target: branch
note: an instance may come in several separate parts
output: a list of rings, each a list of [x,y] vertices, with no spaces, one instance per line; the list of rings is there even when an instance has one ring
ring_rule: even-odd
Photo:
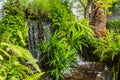
[[[79,0],[85,10],[86,7],[85,4],[80,0]]]
[[[87,8],[89,8],[92,2],[92,0],[88,0],[86,7]]]

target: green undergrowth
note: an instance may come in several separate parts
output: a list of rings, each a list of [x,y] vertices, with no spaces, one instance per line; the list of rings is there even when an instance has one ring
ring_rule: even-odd
[[[120,31],[120,19],[115,19],[117,20],[108,20],[106,25],[107,27],[107,29],[115,29],[113,30],[119,33]]]
[[[78,20],[75,17],[71,12],[66,9],[65,5],[58,0],[51,1],[51,0],[49,2],[49,8],[50,8],[48,13],[49,13],[48,17],[51,22],[51,27],[52,31],[49,31],[50,39],[48,40],[43,41],[43,42],[40,46],[42,53],[42,59],[41,61],[44,65],[48,71],[51,75],[55,76],[56,80],[59,80],[60,78],[64,79],[63,76],[62,71],[69,71],[70,67],[76,66],[76,61],[78,57],[77,54],[82,53],[83,46],[89,47],[88,46],[89,44],[93,45],[95,42],[94,33],[91,28],[92,27],[88,25],[88,21],[86,19]]]
[[[96,50],[95,49],[94,54],[97,54],[99,56],[100,60],[101,61],[107,63],[108,65],[111,64],[113,64],[108,67],[110,67],[112,72],[113,72],[113,80],[118,80],[118,77],[120,73],[119,74],[120,70],[120,58],[119,60],[120,56],[120,34],[114,32],[116,31],[112,30],[109,30],[111,31],[107,31],[106,36],[107,37],[102,38],[104,37],[99,38],[97,43]]]
[[[28,33],[28,28],[26,24],[25,13],[24,15],[23,6],[22,8],[18,0],[7,0],[7,1],[4,6],[5,11],[5,15],[1,21],[0,22],[0,80],[37,80],[43,73],[39,68],[39,67],[36,63],[30,52],[25,48],[27,44],[26,41],[27,41]],[[27,65],[26,66],[26,61],[29,61],[31,63],[31,67]],[[32,69],[33,66],[38,72],[39,73],[34,73]]]
[[[41,63],[43,63],[43,67],[46,69],[46,73],[50,73],[51,75],[55,77],[55,80],[64,79],[63,71],[67,71],[69,72],[71,67],[76,67],[76,61],[78,58],[78,54],[86,55],[83,49],[87,50],[93,48],[91,47],[95,48],[87,52],[87,54],[92,55],[88,53],[90,52],[94,52],[93,54],[98,56],[100,61],[105,63],[107,60],[108,64],[110,62],[114,62],[111,66],[111,70],[113,73],[113,80],[117,80],[119,72],[120,62],[119,58],[120,54],[120,48],[119,50],[120,44],[120,34],[115,32],[120,32],[119,31],[119,20],[111,21],[107,21],[107,26],[110,30],[111,31],[107,31],[106,36],[104,37],[95,38],[94,35],[95,36],[91,26],[89,26],[88,21],[87,19],[83,19],[77,20],[71,11],[71,6],[64,4],[71,4],[66,0],[34,0],[36,1],[32,2],[29,0],[27,2],[24,0],[12,0],[8,0],[8,1],[5,5],[4,9],[6,14],[0,22],[0,68],[1,66],[0,73],[0,79],[3,80],[5,79],[10,80],[35,80],[41,76],[43,74],[35,62],[30,52],[25,48],[27,44],[26,43],[28,35],[27,36],[28,30],[28,28],[26,24],[26,16],[27,14],[27,18],[37,20],[39,23],[43,20],[51,24],[51,28],[50,32],[48,29],[48,31],[50,38],[46,40],[43,40],[40,45],[40,50],[42,53]],[[38,70],[38,73],[34,74],[30,67],[25,64],[26,60],[31,62],[33,67],[37,70]],[[22,2],[26,2],[22,4],[21,5]],[[116,30],[114,32],[112,29]],[[27,12],[25,11],[28,10]]]

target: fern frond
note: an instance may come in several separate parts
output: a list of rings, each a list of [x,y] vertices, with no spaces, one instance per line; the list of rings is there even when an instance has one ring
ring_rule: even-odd
[[[36,69],[40,72],[40,70],[34,59],[29,51],[17,45],[10,44],[2,42],[1,43],[0,45],[9,47],[16,55],[16,56],[24,58],[26,60],[30,61]]]
[[[22,80],[36,80],[41,77],[44,73],[37,73],[35,74],[34,74],[30,76],[29,76]]]
[[[1,48],[0,47],[0,51],[6,55],[7,57],[11,58],[11,57],[6,51]],[[0,45],[1,45],[1,44],[0,43]]]
[[[26,45],[25,40],[24,42],[23,36],[21,32],[21,30],[20,32],[19,29],[17,33],[21,41],[21,43],[24,47]]]
[[[1,54],[0,56],[0,60],[3,60],[3,56]]]

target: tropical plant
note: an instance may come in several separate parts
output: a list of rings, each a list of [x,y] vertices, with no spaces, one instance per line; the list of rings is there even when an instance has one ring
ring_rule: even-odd
[[[0,44],[0,57],[1,55],[0,60],[0,68],[1,66],[0,73],[0,79],[3,80],[5,79],[10,80],[14,80],[19,79],[19,80],[23,79],[27,79],[28,80],[27,78],[31,76],[35,74],[34,73],[32,69],[25,64],[26,59],[27,61],[31,62],[31,63],[33,66],[38,72],[38,74],[36,74],[37,79],[38,78],[43,74],[40,70],[34,59],[29,51],[19,46],[15,45],[2,42]],[[31,80],[36,80],[34,79],[31,77],[33,79]]]
[[[41,44],[42,56],[42,62],[49,71],[50,73],[56,77],[56,80],[57,80],[61,77],[63,76],[61,72],[62,71],[64,71],[69,70],[70,66],[75,65],[75,63],[77,56],[75,55],[76,51],[76,49],[71,47],[68,43],[67,45],[67,41],[66,38],[60,38],[62,37],[62,33],[58,32],[55,32],[53,36],[51,37],[49,41],[44,41],[42,45]]]
[[[48,73],[50,71],[52,75],[54,75],[58,80],[62,75],[61,71],[68,70],[72,66],[73,68],[73,63],[75,62],[77,57],[76,54],[79,51],[83,52],[82,51],[83,46],[89,47],[88,46],[89,44],[93,44],[95,39],[93,36],[94,36],[94,34],[91,28],[88,24],[88,21],[84,19],[82,20],[76,20],[74,15],[71,13],[70,12],[66,7],[61,1],[57,0],[52,1],[50,0],[49,4],[50,8],[49,16],[48,17],[51,21],[51,27],[53,31],[51,32],[51,36],[50,40],[46,41],[43,41],[43,42],[40,47],[41,47],[42,55],[42,63],[46,65],[43,65],[48,69]]]
[[[113,80],[117,80],[119,72],[120,67],[119,63],[120,65],[120,61],[118,56],[120,55],[119,52],[120,54],[120,48],[119,50],[120,44],[120,34],[115,34],[113,30],[109,31],[108,31],[106,35],[107,36],[103,38],[99,38],[98,41],[97,49],[93,52],[99,56],[101,61],[114,61],[114,64],[111,66],[113,67],[112,70],[114,75],[113,76]]]
[[[77,20],[70,23],[71,27],[67,30],[70,31],[66,33],[68,41],[69,44],[73,47],[80,51],[82,51],[82,47],[84,46],[88,47],[89,43],[91,45],[95,44],[95,40],[96,41],[94,37],[94,33],[91,28],[92,28],[92,27],[88,25],[88,20],[84,19],[79,20],[77,22]]]
[[[50,9],[49,16],[48,16],[51,21],[52,25],[51,23],[51,28],[54,30],[52,31],[57,30],[62,31],[60,30],[64,31],[62,30],[67,31],[69,31],[67,29],[71,26],[69,25],[71,21],[75,20],[75,16],[67,10],[65,6],[58,0],[56,0],[48,2],[50,3],[49,6],[50,4]]]
[[[11,2],[8,0],[8,2],[6,2],[5,7],[4,5],[6,14],[0,22],[1,26],[0,24],[0,36],[1,40],[0,41],[3,41],[9,43],[16,44],[20,46],[25,47],[26,45],[26,43],[25,43],[27,39],[28,33],[28,28],[25,23],[24,14],[24,12],[23,12],[21,7],[20,6],[19,2],[15,1],[17,2]]]
[[[26,43],[25,42],[27,38],[28,27],[25,25],[25,21],[21,19],[24,19],[18,16],[16,16],[6,15],[2,20],[0,23],[1,23],[0,28],[1,33],[0,31],[0,36],[1,40],[0,41],[4,41],[4,42],[16,44],[24,47],[25,45],[26,47]]]
[[[115,32],[119,32],[120,30],[120,19],[115,19],[117,20],[108,20],[106,24],[107,29],[111,29],[109,30],[114,29]]]
[[[112,31],[108,31],[105,38],[99,38],[98,40],[98,44],[97,48],[94,53],[99,53],[101,60],[102,61],[108,58],[109,59],[110,57],[113,61],[114,59],[114,57],[118,54],[119,48],[119,35],[115,36],[115,33]]]
[[[0,28],[0,80],[35,80],[40,77],[43,73],[40,70],[34,59],[29,51],[24,48],[22,48],[26,46],[27,35],[28,33],[28,28],[25,24],[24,12],[23,11],[21,6],[19,2],[19,0],[7,0],[7,1],[4,6],[6,15],[3,18],[0,22],[1,23]],[[32,66],[31,67],[27,65],[26,66],[26,61],[28,61],[30,62]],[[35,68],[38,72],[39,73],[34,73],[32,69],[33,68]]]

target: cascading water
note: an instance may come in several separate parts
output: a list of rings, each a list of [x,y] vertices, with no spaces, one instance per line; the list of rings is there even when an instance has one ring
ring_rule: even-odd
[[[29,51],[31,52],[34,58],[38,60],[41,56],[41,53],[39,49],[39,45],[42,40],[49,40],[50,36],[49,34],[50,30],[50,23],[44,21],[38,22],[35,20],[29,20],[31,21],[27,22],[28,28],[29,26],[28,39],[28,46],[27,46]]]
[[[5,13],[4,14],[4,10],[3,6],[6,1],[7,0],[0,0],[0,20],[1,20]]]
[[[37,58],[37,56],[40,52],[38,48],[39,40],[40,42],[39,37],[40,33],[39,32],[39,27],[36,21],[34,20],[30,20],[28,23],[29,28],[28,37],[29,35],[28,40],[28,49],[32,54],[34,58]]]
[[[40,62],[41,58],[41,54],[42,56],[39,46],[40,48],[39,43],[40,45],[41,41],[45,40],[49,40],[50,37],[48,32],[50,32],[50,24],[44,21],[40,22],[39,22],[35,20],[31,20],[27,22],[28,28],[29,26],[28,39],[28,43],[27,47],[28,49],[32,54],[35,60],[38,64],[41,69],[43,68],[41,67],[42,65]],[[29,62],[26,63],[29,65],[31,65],[31,63]],[[34,72],[38,72],[37,71],[33,69]]]
[[[42,22],[43,27],[44,31],[44,40],[49,40],[50,36],[49,31],[50,33],[50,23],[44,22]]]

